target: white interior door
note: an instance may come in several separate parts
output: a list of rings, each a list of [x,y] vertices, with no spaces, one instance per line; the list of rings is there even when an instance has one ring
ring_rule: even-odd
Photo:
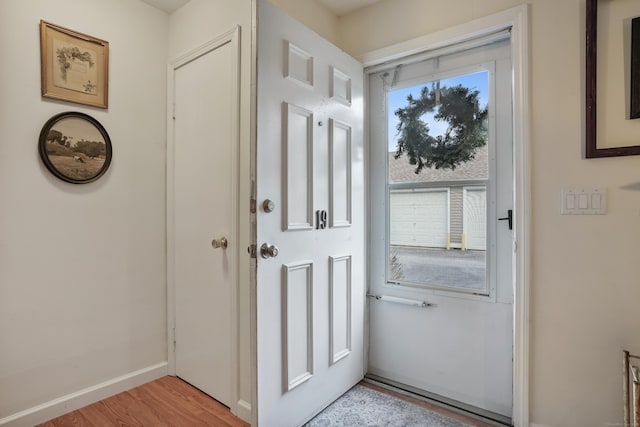
[[[512,417],[513,294],[513,234],[507,221],[499,221],[513,206],[512,92],[512,71],[508,33],[483,42],[474,41],[475,47],[467,46],[455,53],[444,56],[436,53],[429,59],[377,71],[369,75],[371,145],[370,182],[370,293],[382,298],[369,300],[370,330],[368,373],[380,379],[502,421]],[[416,170],[404,154],[397,159],[388,153],[396,151],[396,111],[408,105],[407,95],[419,100],[423,88],[432,95],[434,110],[420,118],[428,124],[430,136],[446,135],[447,123],[434,120],[441,106],[453,101],[445,89],[459,86],[476,93],[478,109],[487,108],[486,148],[478,149],[474,158],[452,169],[425,169],[420,174],[408,173],[406,179],[390,179],[389,171],[396,171],[404,167]],[[459,241],[461,249],[406,248],[390,240],[397,225],[389,211],[389,201],[394,191],[417,192],[422,189],[465,186],[466,197],[460,197],[454,202],[464,204],[450,211],[463,215],[464,227],[469,238],[466,247],[464,234],[450,237]]]
[[[364,217],[362,113],[362,65],[267,2],[258,3],[257,150],[257,390],[257,422],[264,427],[300,426],[363,378],[364,234]],[[265,244],[265,259],[259,253]]]
[[[169,252],[170,276],[175,294],[175,374],[229,407],[233,404],[235,325],[233,320],[235,315],[237,268],[237,149],[237,57],[238,50],[237,31],[232,31],[174,64],[172,76],[174,105],[173,134],[169,152]]]

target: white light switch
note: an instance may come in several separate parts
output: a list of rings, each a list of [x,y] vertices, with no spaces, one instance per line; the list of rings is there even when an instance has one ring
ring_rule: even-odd
[[[582,210],[587,209],[588,209],[588,198],[587,194],[579,194],[578,197],[578,208]]]
[[[566,215],[601,215],[605,214],[606,202],[606,190],[596,188],[591,190],[579,189],[568,189],[562,190],[561,205],[561,214]]]

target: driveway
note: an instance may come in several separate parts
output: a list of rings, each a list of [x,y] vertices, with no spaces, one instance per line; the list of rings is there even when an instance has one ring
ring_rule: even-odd
[[[399,273],[399,280],[413,282],[480,290],[485,289],[486,271],[486,251],[468,251],[398,246],[392,246],[390,252],[391,256],[396,255],[398,268],[391,269]]]

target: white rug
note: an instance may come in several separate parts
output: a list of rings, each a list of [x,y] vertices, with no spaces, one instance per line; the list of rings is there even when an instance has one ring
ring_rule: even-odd
[[[360,385],[356,385],[304,426],[309,427],[336,427],[340,426],[393,427],[470,427],[469,425],[394,397]]]

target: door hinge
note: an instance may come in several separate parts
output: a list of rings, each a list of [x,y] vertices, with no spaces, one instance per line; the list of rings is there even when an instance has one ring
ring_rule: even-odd
[[[251,258],[257,258],[257,246],[256,244],[252,244],[247,247],[247,250]]]

